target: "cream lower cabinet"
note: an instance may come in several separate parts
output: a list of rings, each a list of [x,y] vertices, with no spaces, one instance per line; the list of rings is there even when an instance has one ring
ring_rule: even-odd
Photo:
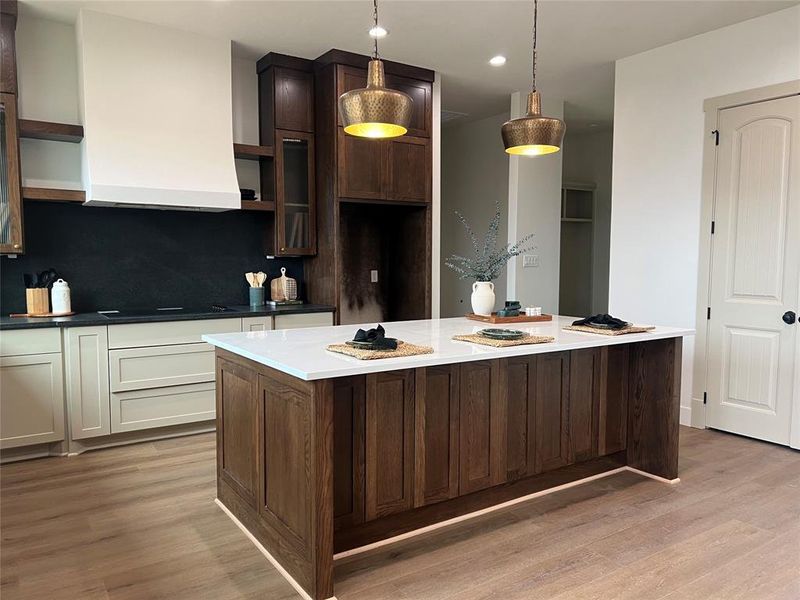
[[[274,326],[275,330],[314,327],[329,326],[333,325],[333,313],[329,312],[319,312],[315,313],[289,314],[274,315]]]
[[[273,330],[273,317],[269,316],[264,317],[246,317],[242,319],[242,331],[244,332],[265,331]]]
[[[71,439],[83,439],[111,434],[110,412],[108,345],[108,334],[106,326],[68,328],[64,330],[64,338],[66,373],[66,392],[70,418]]]
[[[62,357],[61,352],[40,354],[0,357],[0,448],[4,449],[36,444],[61,441],[65,438]]]

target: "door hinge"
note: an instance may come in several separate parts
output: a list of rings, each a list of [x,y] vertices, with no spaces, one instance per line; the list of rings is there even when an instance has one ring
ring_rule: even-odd
[[[707,320],[710,320],[711,316],[711,306],[707,307]]]
[[[703,395],[703,403],[704,405],[707,404],[707,392],[704,392]]]
[[[717,130],[713,130],[711,133],[715,136],[715,146],[718,146],[719,144],[719,137],[720,133],[718,129]]]
[[[715,221],[712,220],[711,225],[711,234],[713,235],[715,232]]]

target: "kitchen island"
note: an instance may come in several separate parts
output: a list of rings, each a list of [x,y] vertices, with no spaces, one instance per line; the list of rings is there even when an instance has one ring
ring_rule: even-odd
[[[414,344],[433,346],[433,354],[365,361],[326,351],[326,345],[351,339],[358,325],[293,330],[210,335],[202,338],[216,347],[217,411],[217,501],[304,596],[318,600],[334,596],[333,556],[441,524],[549,490],[629,469],[669,482],[677,481],[679,408],[682,336],[693,335],[693,330],[659,327],[646,333],[609,336],[562,330],[573,319],[556,316],[552,322],[518,325],[527,332],[555,337],[550,343],[498,348],[451,340],[453,335],[473,333],[486,325],[461,318],[388,323],[386,334]]]

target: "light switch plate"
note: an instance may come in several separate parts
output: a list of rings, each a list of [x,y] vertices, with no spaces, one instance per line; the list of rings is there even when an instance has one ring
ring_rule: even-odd
[[[371,270],[370,273],[370,279],[371,283],[377,283],[378,281],[378,271],[376,270]]]
[[[538,255],[523,255],[523,268],[535,267],[539,267],[539,259]]]

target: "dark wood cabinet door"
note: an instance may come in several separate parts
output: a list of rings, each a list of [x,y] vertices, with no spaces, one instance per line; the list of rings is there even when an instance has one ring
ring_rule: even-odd
[[[0,196],[0,254],[22,254],[24,250],[23,243],[23,219],[20,158],[17,113],[17,99],[14,94],[0,93],[0,126],[3,130],[2,141],[0,145],[0,185],[2,189]]]
[[[385,198],[386,142],[381,140],[373,140],[351,136],[347,134],[341,129],[337,127],[338,143],[338,195],[343,198],[364,199],[371,200]]]
[[[334,526],[337,530],[364,522],[365,465],[365,376],[333,379],[334,454]]]
[[[459,370],[457,365],[445,365],[416,369],[415,396],[415,495],[414,506],[420,506],[457,497],[459,492],[458,477],[459,387]]]
[[[536,442],[535,401],[536,369],[536,356],[510,358],[505,361],[507,388],[507,434],[506,457],[507,480],[513,480],[536,474],[535,456]]]
[[[371,520],[413,508],[414,426],[414,370],[405,370],[366,375],[366,520]]]
[[[386,75],[387,87],[408,94],[412,100],[412,111],[407,135],[430,138],[431,133],[430,129],[432,118],[432,83],[393,75]]]
[[[17,74],[15,45],[16,13],[13,14],[6,11],[6,3],[3,4],[2,19],[0,19],[0,92],[15,94],[17,93]]]
[[[591,348],[570,351],[569,411],[570,431],[570,462],[580,462],[594,458],[598,455],[600,389],[601,381],[601,348]]]
[[[501,368],[499,360],[464,363],[460,365],[459,446],[459,460],[460,464],[459,491],[463,495],[502,483],[505,479],[505,463],[504,459],[506,418],[504,413],[505,387],[501,379]]]
[[[536,441],[535,468],[537,473],[558,468],[569,464],[569,444],[570,356],[568,352],[557,352],[538,355],[535,388],[535,416],[536,426],[535,431]]]
[[[429,202],[431,194],[431,163],[430,141],[426,139],[404,136],[387,142],[387,198],[391,200],[423,202]]]
[[[625,344],[601,348],[601,387],[599,419],[599,435],[598,454],[602,456],[625,450],[627,445],[628,389],[628,375],[630,363],[629,354],[630,345]]]
[[[241,365],[217,357],[216,361],[217,467],[218,480],[226,482],[252,509],[257,510],[259,470],[259,463],[252,458],[258,455],[259,437],[259,410],[256,372]]]
[[[283,68],[275,67],[273,76],[275,121],[275,129],[280,129],[306,132],[310,133],[314,131],[314,81],[312,73]]]
[[[308,256],[316,253],[316,210],[314,154],[314,135],[306,132],[275,130],[275,160],[276,190],[275,220],[276,236],[276,256]]]

